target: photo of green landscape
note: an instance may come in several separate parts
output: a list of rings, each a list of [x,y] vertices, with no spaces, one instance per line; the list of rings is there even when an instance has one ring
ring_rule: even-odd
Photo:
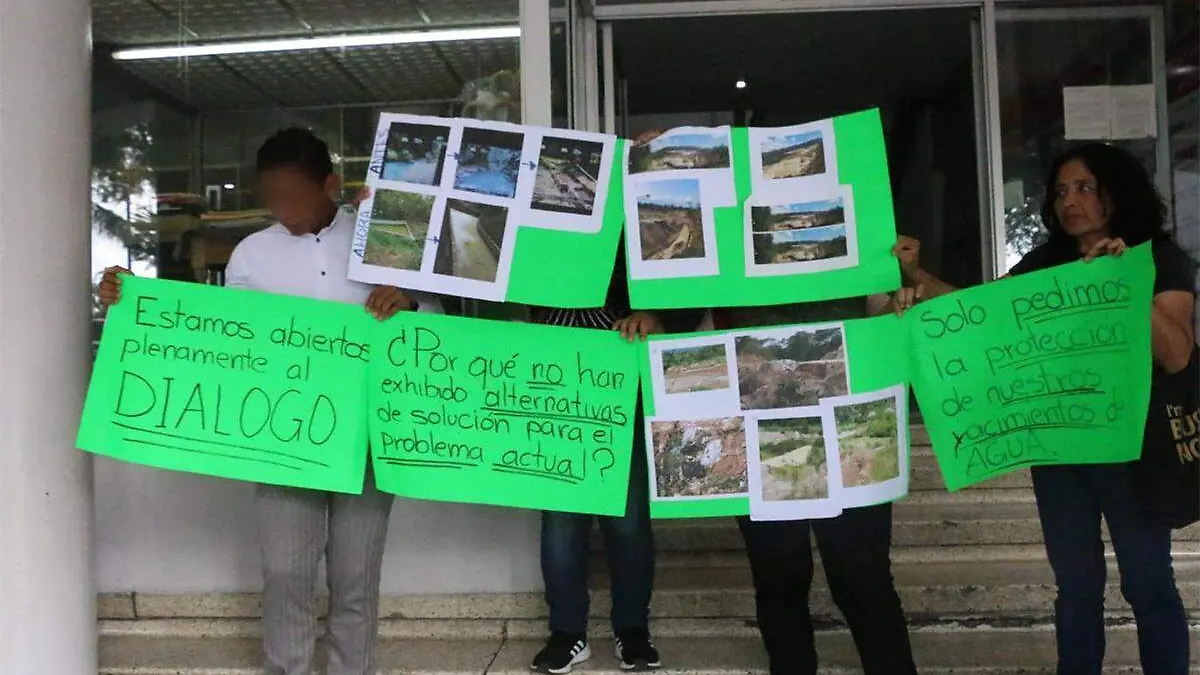
[[[666,393],[670,394],[699,392],[728,389],[730,385],[725,344],[710,345],[664,350],[661,355]]]
[[[837,406],[834,411],[838,436],[839,456],[844,487],[858,487],[885,482],[900,477],[899,442],[897,420],[897,403],[894,396],[874,401]]]
[[[416,271],[420,270],[434,202],[434,196],[391,190],[378,190],[374,196],[363,260],[367,264],[395,269]]]
[[[760,460],[762,500],[767,501],[787,501],[821,499],[827,498],[829,494],[826,453],[821,417],[804,417],[798,418],[758,420],[758,443]]]

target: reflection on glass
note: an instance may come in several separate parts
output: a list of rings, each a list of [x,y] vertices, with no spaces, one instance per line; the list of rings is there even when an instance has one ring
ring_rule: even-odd
[[[1006,260],[999,273],[1005,272],[1045,239],[1040,213],[1046,182],[1045,172],[1055,156],[1077,141],[1066,139],[1063,87],[1080,87],[1142,85],[1153,83],[1150,18],[1092,18],[1085,15],[1073,20],[1002,20],[997,26],[1003,165]],[[1156,172],[1156,141],[1152,139],[1096,139],[1087,140],[1109,140],[1143,160],[1152,175]]]

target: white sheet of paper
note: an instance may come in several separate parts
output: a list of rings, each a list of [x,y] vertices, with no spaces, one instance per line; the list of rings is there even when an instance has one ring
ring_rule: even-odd
[[[1063,98],[1065,138],[1069,140],[1107,140],[1111,132],[1111,111],[1112,99],[1108,86],[1095,86],[1093,87],[1063,87]]]
[[[1109,139],[1141,139],[1157,137],[1157,123],[1155,90],[1153,85],[1110,86],[1111,115]]]

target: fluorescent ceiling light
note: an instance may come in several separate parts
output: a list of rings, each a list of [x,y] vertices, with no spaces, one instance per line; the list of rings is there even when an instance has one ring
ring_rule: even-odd
[[[513,38],[520,38],[520,28],[516,26],[500,26],[496,27],[397,32],[305,38],[201,44],[182,46],[134,48],[115,51],[111,57],[116,60],[144,60],[238,54],[380,46],[404,44]]]

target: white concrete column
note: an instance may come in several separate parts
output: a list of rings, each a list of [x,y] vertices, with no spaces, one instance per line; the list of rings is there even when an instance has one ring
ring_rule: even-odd
[[[92,484],[90,460],[75,449],[74,442],[89,363],[90,137],[90,8],[88,0],[0,0],[0,673],[7,675],[95,675],[97,671],[95,592],[92,560]]]

